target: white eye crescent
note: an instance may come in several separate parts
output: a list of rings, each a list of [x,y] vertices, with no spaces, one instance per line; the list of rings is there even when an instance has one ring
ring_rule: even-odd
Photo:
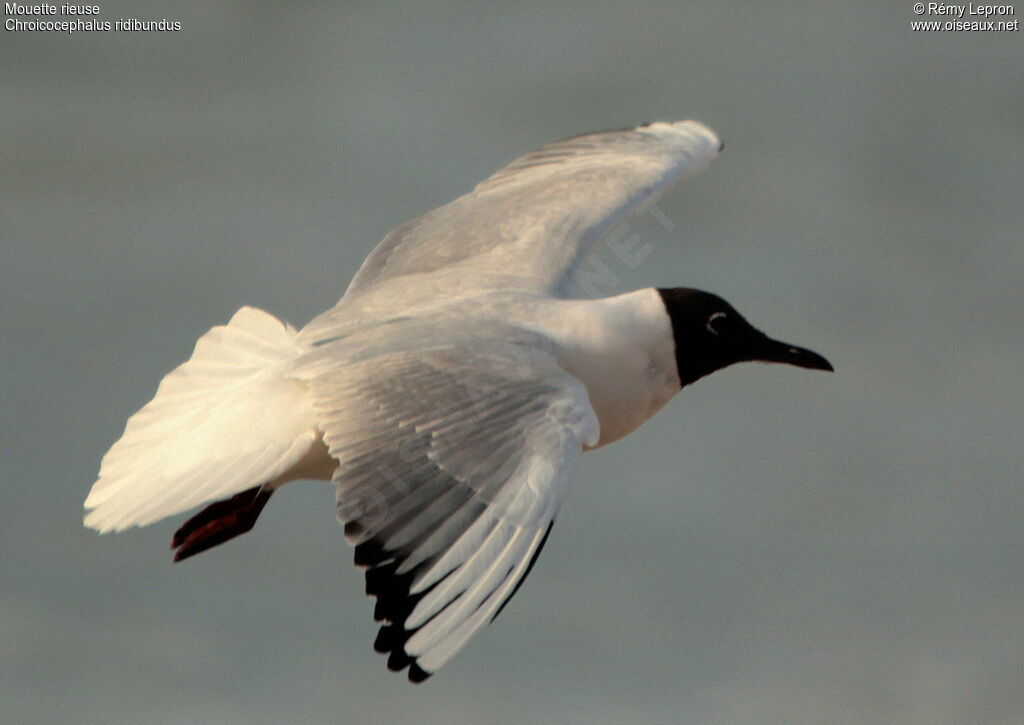
[[[724,318],[727,316],[725,312],[716,312],[711,315],[708,319],[706,323],[706,327],[709,332],[714,335],[719,335],[719,332],[714,328],[713,324],[717,319]]]

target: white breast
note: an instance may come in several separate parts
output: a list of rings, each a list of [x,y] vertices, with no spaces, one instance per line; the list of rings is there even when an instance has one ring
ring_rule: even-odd
[[[598,300],[578,300],[553,303],[561,308],[556,316],[557,323],[545,331],[559,343],[558,363],[584,383],[600,424],[600,438],[596,448],[610,443],[632,432],[662,408],[680,389],[671,323],[659,294],[652,288],[615,297]]]

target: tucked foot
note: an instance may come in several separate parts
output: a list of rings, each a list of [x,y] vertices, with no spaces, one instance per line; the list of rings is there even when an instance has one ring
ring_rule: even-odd
[[[176,549],[173,561],[178,562],[218,545],[228,540],[251,530],[267,502],[272,494],[272,490],[258,486],[242,492],[230,498],[210,505],[188,520],[177,530],[172,539],[171,550]]]

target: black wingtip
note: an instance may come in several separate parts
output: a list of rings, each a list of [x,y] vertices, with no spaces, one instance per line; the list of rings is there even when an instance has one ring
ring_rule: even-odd
[[[354,547],[354,564],[358,567],[369,567],[379,562],[385,558],[384,550],[381,544],[375,540],[371,539]],[[346,526],[346,536],[348,531]]]
[[[408,674],[408,678],[410,682],[417,684],[421,683],[433,675],[433,673],[425,671],[417,664],[414,661],[410,666]]]
[[[395,672],[399,672],[406,667],[415,664],[413,659],[401,649],[396,649],[391,652],[388,658],[387,663],[388,669]]]
[[[373,644],[374,650],[379,653],[386,654],[390,652],[395,645],[396,637],[394,630],[394,625],[387,624],[381,627],[378,632]]]
[[[374,648],[377,652],[388,654],[386,666],[391,672],[399,672],[408,667],[408,681],[419,684],[429,678],[433,673],[425,670],[418,665],[415,658],[404,651],[404,638],[400,636],[400,628],[394,624],[382,626],[374,643]]]
[[[718,149],[718,153],[720,153],[724,151],[725,145],[724,141],[720,140],[720,143]]]

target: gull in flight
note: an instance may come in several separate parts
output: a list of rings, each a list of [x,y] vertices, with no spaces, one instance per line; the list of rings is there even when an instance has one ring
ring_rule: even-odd
[[[500,612],[530,570],[551,529],[581,453],[614,442],[638,428],[685,386],[733,363],[758,360],[832,371],[828,360],[811,351],[769,338],[715,294],[687,288],[645,289],[602,299],[575,298],[573,284],[582,260],[616,225],[710,162],[723,148],[714,132],[692,120],[580,136],[551,144],[518,158],[465,195],[392,231],[367,258],[338,304],[298,330],[251,306],[200,337],[190,359],[163,378],[153,399],[128,420],[123,434],[104,456],[98,478],[85,501],[85,525],[101,532],[122,531],[208,504],[176,531],[171,544],[178,562],[248,531],[278,487],[301,478],[334,482],[337,511],[381,623],[374,648],[388,655],[387,666],[418,683],[439,669]]]

